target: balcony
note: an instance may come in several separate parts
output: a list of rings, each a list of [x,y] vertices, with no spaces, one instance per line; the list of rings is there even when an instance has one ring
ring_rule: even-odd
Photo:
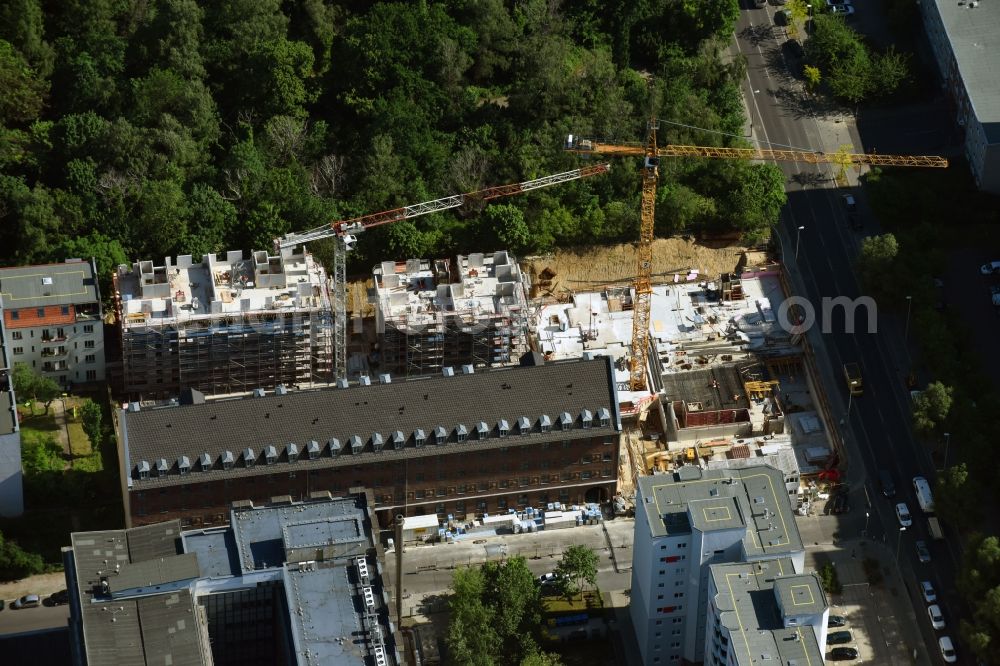
[[[55,347],[46,347],[41,349],[40,356],[44,358],[53,358],[65,356],[67,353],[67,349],[61,346],[57,348]]]
[[[68,366],[66,361],[57,361],[53,362],[44,362],[42,369],[45,372],[60,372],[68,370]]]

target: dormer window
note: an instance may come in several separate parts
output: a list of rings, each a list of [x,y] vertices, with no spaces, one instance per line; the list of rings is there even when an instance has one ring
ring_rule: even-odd
[[[341,453],[342,449],[342,445],[338,438],[331,438],[328,442],[330,449],[331,457],[335,457]]]
[[[608,409],[603,407],[598,410],[597,414],[599,422],[601,427],[608,427],[610,424],[610,413]]]
[[[244,451],[243,456],[245,468],[250,469],[254,467],[256,460],[256,455],[252,448],[247,447]]]
[[[397,430],[392,433],[392,437],[393,447],[396,450],[402,450],[405,446],[406,437],[402,431]]]
[[[382,451],[384,444],[384,440],[383,436],[379,433],[373,433],[371,438],[373,450],[378,451]]]
[[[157,460],[156,467],[157,475],[161,477],[165,477],[168,473],[169,468],[165,459],[166,458],[162,458]]]
[[[456,438],[457,442],[462,442],[466,441],[468,434],[467,428],[461,424],[456,427]]]
[[[210,471],[213,465],[212,458],[207,452],[202,454],[199,458],[199,465],[202,472],[206,472]]]
[[[352,454],[356,454],[360,453],[364,445],[364,441],[357,435],[351,435],[349,442]]]
[[[441,426],[437,426],[434,431],[435,443],[439,445],[444,444],[447,439],[447,431]]]
[[[233,452],[226,450],[222,455],[222,465],[224,470],[231,470],[234,466],[235,462],[235,458]]]
[[[519,434],[523,436],[530,434],[531,430],[531,422],[526,416],[522,416],[518,418],[518,428]]]
[[[278,456],[276,448],[272,445],[268,445],[265,449],[265,461],[267,465],[271,465],[277,462]]]
[[[547,433],[551,431],[552,425],[551,419],[546,415],[542,415],[539,420],[540,431],[543,433]]]
[[[147,480],[150,475],[150,466],[148,462],[142,459],[137,466],[137,470],[138,476],[140,480]]]
[[[297,445],[293,443],[288,443],[286,447],[286,451],[289,463],[293,463],[297,461],[299,456],[299,453]]]
[[[310,460],[314,460],[319,458],[321,453],[321,448],[317,441],[311,440],[307,446],[307,454]]]
[[[499,436],[502,438],[507,436],[509,432],[509,424],[506,420],[502,419],[498,422],[498,426]]]
[[[567,412],[562,412],[559,418],[560,430],[571,430],[573,423],[573,419],[571,415]]]
[[[484,422],[480,421],[476,426],[477,438],[480,440],[485,440],[489,438],[490,430],[489,426]]]
[[[179,472],[182,476],[190,473],[191,468],[190,459],[186,456],[180,456],[178,459],[178,466]]]
[[[423,446],[426,438],[425,433],[422,429],[418,429],[414,431],[414,436],[415,446],[419,448]]]
[[[592,413],[588,410],[583,410],[581,413],[581,418],[582,424],[584,428],[590,428],[592,423],[593,417]]]

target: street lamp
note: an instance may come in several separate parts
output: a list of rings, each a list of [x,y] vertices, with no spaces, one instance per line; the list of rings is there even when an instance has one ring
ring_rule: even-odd
[[[950,433],[944,433],[945,442],[945,446],[944,459],[942,469],[943,470],[947,468],[948,451],[950,440]]]
[[[866,520],[866,526],[864,532],[864,534],[867,538],[868,534],[869,522],[870,517],[870,513],[867,511],[865,512]]]
[[[805,227],[803,226],[798,226],[797,228],[796,241],[795,260],[797,263],[798,259],[800,242],[801,232]]]
[[[908,330],[910,318],[912,301],[912,296],[906,296],[907,304],[907,309],[906,322],[904,332],[904,344],[908,343]]]
[[[896,559],[896,563],[897,569],[899,566],[899,557],[902,533],[906,531],[906,527],[899,527],[899,535],[897,543]]]

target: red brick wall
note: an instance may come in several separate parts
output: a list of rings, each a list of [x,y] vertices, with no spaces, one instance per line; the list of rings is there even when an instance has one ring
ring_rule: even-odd
[[[4,326],[12,329],[51,326],[60,326],[71,325],[76,322],[75,307],[70,306],[51,305],[43,308],[10,308],[4,310]],[[68,307],[68,314],[62,314],[62,307]],[[44,314],[39,316],[38,309],[42,309]],[[14,320],[13,315],[16,310],[18,318]]]
[[[294,464],[277,463],[271,474],[248,477],[226,476],[226,472],[191,472],[186,485],[158,488],[155,480],[144,481],[131,491],[130,502],[133,526],[177,518],[191,520],[193,524],[220,524],[228,522],[229,502],[248,498],[261,503],[275,496],[290,495],[296,500],[306,499],[311,491],[328,490],[336,495],[358,485],[373,490],[376,511],[394,516],[406,501],[408,515],[434,513],[443,504],[443,513],[461,516],[505,511],[507,507],[540,506],[546,502],[580,503],[586,500],[587,491],[596,488],[605,491],[591,493],[607,501],[615,491],[619,439],[616,434],[607,445],[604,437],[569,440],[569,447],[557,442],[463,454],[452,451],[440,456],[400,460],[387,451],[385,459],[374,458],[359,466],[318,469],[306,459]]]

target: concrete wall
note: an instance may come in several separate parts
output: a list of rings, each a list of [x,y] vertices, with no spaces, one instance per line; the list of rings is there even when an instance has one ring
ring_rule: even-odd
[[[24,512],[23,497],[23,482],[21,462],[21,452],[20,431],[15,432],[0,436],[0,516],[7,517],[14,517],[19,516]]]

